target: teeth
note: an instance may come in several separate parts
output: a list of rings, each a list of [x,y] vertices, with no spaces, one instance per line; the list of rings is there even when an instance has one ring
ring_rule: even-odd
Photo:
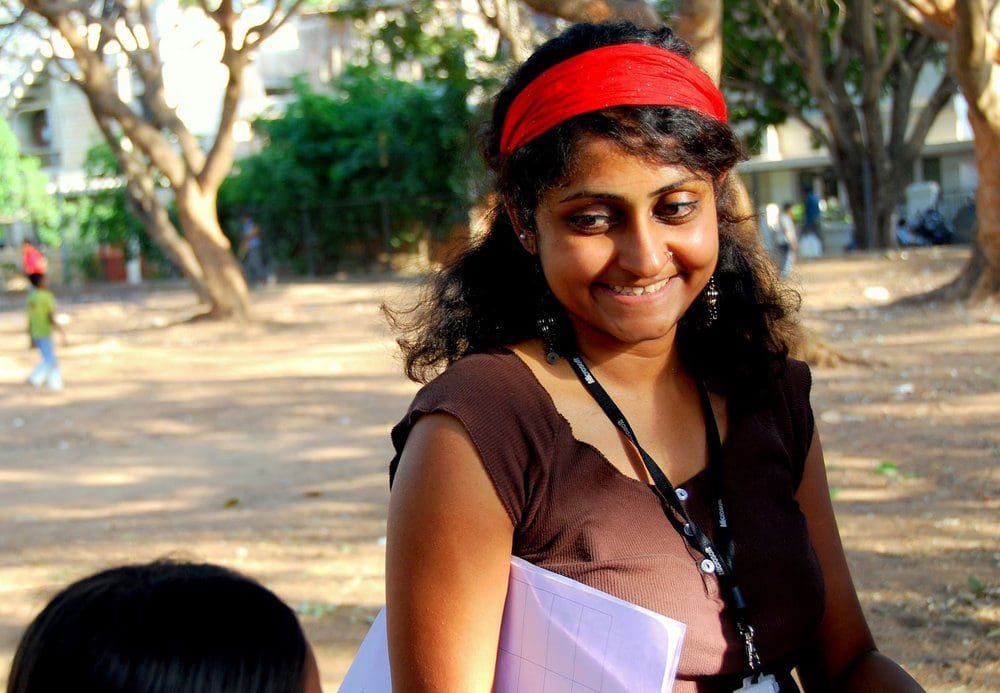
[[[636,286],[622,286],[610,284],[608,285],[611,290],[618,294],[629,296],[638,296],[650,293],[654,293],[664,287],[668,280],[668,278],[644,287]]]

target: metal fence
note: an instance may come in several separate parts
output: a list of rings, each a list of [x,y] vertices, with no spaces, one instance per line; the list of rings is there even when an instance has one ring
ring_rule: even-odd
[[[953,226],[955,233],[955,241],[960,242],[970,242],[976,222],[975,190],[951,190],[941,192],[938,200],[937,209],[948,222]]]
[[[284,209],[266,206],[223,211],[222,222],[235,247],[239,246],[242,231],[241,215],[248,213],[260,229],[265,260],[270,270],[283,275],[327,275],[343,270],[392,270],[401,256],[410,255],[426,243],[445,239],[467,221],[467,208],[454,198],[435,197],[403,198],[385,196],[349,200],[337,199],[314,201],[304,200],[294,208]]]

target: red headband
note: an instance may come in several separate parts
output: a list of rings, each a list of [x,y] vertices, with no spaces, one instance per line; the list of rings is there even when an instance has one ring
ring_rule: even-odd
[[[575,116],[615,106],[678,106],[692,109],[721,122],[726,122],[726,107],[722,94],[709,77],[692,62],[671,51],[644,44],[628,43],[602,47],[579,54],[550,68],[534,79],[513,101],[505,117],[500,146],[501,154],[505,156],[557,125]]]

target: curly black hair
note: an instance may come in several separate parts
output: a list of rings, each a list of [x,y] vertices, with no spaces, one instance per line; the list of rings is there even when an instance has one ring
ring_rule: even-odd
[[[543,193],[564,181],[575,171],[577,145],[584,135],[609,139],[627,152],[661,164],[679,165],[710,176],[715,182],[719,229],[719,256],[714,278],[719,292],[717,321],[709,321],[704,291],[681,320],[678,332],[679,351],[686,367],[712,389],[739,401],[748,401],[770,391],[769,384],[785,364],[798,296],[782,287],[759,242],[753,217],[740,214],[737,185],[727,173],[744,157],[740,143],[728,126],[688,108],[655,106],[621,106],[575,116],[503,157],[498,146],[505,116],[514,98],[536,77],[550,67],[587,50],[626,43],[651,44],[690,58],[690,48],[667,27],[648,29],[620,22],[576,25],[540,47],[511,77],[495,99],[491,123],[482,136],[483,154],[495,178],[495,192],[485,235],[431,278],[420,303],[406,310],[384,309],[393,327],[399,331],[407,376],[422,383],[464,355],[510,345],[537,336],[536,310],[550,295],[537,266],[537,258],[524,250],[514,229],[534,229],[534,212]]]

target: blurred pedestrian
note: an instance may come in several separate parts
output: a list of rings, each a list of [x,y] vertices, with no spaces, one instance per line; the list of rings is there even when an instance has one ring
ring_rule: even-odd
[[[812,189],[806,188],[804,191],[804,214],[803,235],[814,234],[821,239],[821,210],[819,198]]]
[[[259,226],[249,214],[245,213],[241,216],[241,228],[242,238],[240,248],[240,254],[247,283],[251,286],[262,284],[266,278],[266,271],[263,260],[262,240]]]
[[[781,254],[780,276],[787,279],[791,274],[798,253],[798,239],[792,214],[792,206],[791,202],[786,202],[783,206],[779,219],[778,247]]]
[[[47,270],[47,263],[43,254],[35,246],[31,244],[27,238],[23,238],[21,242],[22,254],[22,263],[25,276],[30,278],[33,274],[45,274]]]
[[[42,360],[32,371],[28,377],[28,383],[36,387],[46,384],[51,390],[60,390],[64,386],[58,361],[55,355],[53,339],[53,331],[59,331],[65,344],[66,338],[56,314],[56,303],[54,295],[47,287],[46,275],[36,272],[28,275],[32,286],[27,298],[28,329],[31,346],[39,350]]]

